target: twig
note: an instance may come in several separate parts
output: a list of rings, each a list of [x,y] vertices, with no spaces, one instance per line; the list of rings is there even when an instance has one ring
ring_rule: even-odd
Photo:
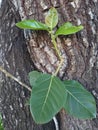
[[[29,90],[31,93],[32,89],[24,83],[20,81],[18,80],[20,79],[18,79],[8,72],[1,66],[0,67],[0,71],[4,73],[7,77],[9,77],[17,82],[22,86]]]

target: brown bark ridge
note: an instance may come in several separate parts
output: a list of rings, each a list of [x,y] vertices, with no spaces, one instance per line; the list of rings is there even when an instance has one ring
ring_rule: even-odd
[[[57,29],[63,22],[69,21],[76,25],[82,24],[84,26],[84,30],[74,35],[68,36],[60,36],[57,40],[58,46],[61,52],[64,59],[64,63],[60,71],[58,76],[62,79],[74,79],[78,81],[84,85],[95,97],[97,104],[98,94],[98,43],[98,1],[96,0],[37,0],[4,0],[1,5],[0,12],[0,34],[1,32],[0,39],[0,65],[3,65],[9,72],[17,77],[27,84],[28,84],[27,75],[30,70],[36,69],[46,73],[51,73],[55,72],[55,70],[58,64],[58,58],[55,52],[51,43],[50,36],[44,31],[39,31],[21,30],[15,27],[15,23],[21,20],[28,19],[35,19],[44,22],[44,18],[49,8],[53,6],[58,10],[59,14],[59,23]],[[36,125],[32,119],[29,111],[29,107],[24,105],[30,94],[24,89],[17,84],[17,83],[0,73],[0,110],[2,113],[4,122],[5,130],[48,130],[55,130],[54,126],[52,122],[46,125]],[[59,115],[58,119],[60,127],[60,130],[97,130],[98,126],[97,121],[98,121],[98,117],[93,120],[79,120],[68,115],[62,110]]]

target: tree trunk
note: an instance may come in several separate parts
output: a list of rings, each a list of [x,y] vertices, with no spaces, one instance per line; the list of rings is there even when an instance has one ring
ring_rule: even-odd
[[[0,6],[0,64],[8,71],[23,82],[29,85],[28,78],[28,73],[32,70],[36,69],[44,72],[51,73],[55,72],[59,60],[51,43],[50,36],[44,31],[39,31],[21,30],[16,27],[15,24],[17,22],[24,19],[35,19],[44,22],[44,17],[48,9],[53,6],[58,10],[59,14],[59,22],[58,26],[67,21],[69,21],[76,25],[82,24],[84,26],[84,30],[74,35],[68,36],[60,36],[57,40],[58,46],[64,58],[64,63],[58,75],[62,80],[67,79],[74,79],[78,81],[82,84],[95,96],[96,102],[98,104],[97,100],[98,98],[98,47],[98,0],[3,0]],[[47,124],[43,125],[39,125],[35,124],[33,120],[29,111],[29,106],[25,105],[27,101],[30,96],[29,92],[17,83],[0,72],[0,110],[2,114],[5,130],[55,130],[54,123],[53,121]],[[98,121],[98,117],[93,120],[79,120],[68,115],[62,110],[58,115],[58,119],[60,130],[97,130],[98,126],[97,121]]]

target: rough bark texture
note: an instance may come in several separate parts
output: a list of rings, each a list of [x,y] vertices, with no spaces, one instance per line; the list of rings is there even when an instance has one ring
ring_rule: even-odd
[[[84,30],[76,34],[71,36],[63,37],[62,36],[57,39],[58,46],[61,51],[62,55],[64,58],[64,63],[60,71],[58,76],[62,79],[73,79],[77,80],[83,84],[95,97],[97,104],[98,94],[98,35],[98,0],[3,0],[0,10],[0,65],[4,66],[4,68],[27,84],[28,84],[27,75],[29,71],[35,68],[43,72],[52,73],[54,72],[58,64],[58,58],[55,52],[51,43],[50,36],[46,32],[42,31],[30,31],[28,30],[24,31],[19,29],[15,27],[15,23],[19,21],[24,19],[28,19],[32,18],[44,22],[44,17],[48,9],[52,6],[56,7],[59,13],[59,22],[58,26],[65,22],[65,21],[69,21],[76,25],[81,24],[84,26]],[[55,130],[54,126],[52,122],[46,125],[36,125],[32,119],[29,111],[29,107],[24,105],[30,94],[30,93],[15,82],[7,77],[0,73],[0,110],[2,113],[4,121],[5,130]],[[93,120],[87,120],[85,121],[76,119],[69,116],[62,110],[59,115],[58,119],[60,127],[60,130],[97,130],[98,126],[97,121],[98,121],[98,117]]]

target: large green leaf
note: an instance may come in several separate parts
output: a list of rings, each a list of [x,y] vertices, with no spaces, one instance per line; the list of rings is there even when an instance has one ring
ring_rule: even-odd
[[[56,9],[52,7],[53,8],[50,8],[45,18],[45,22],[46,24],[51,30],[57,25],[58,21],[58,14]]]
[[[70,22],[66,22],[68,23],[65,23],[60,27],[59,28],[56,32],[56,34],[55,32],[56,36],[61,35],[66,35],[73,34],[83,29],[83,26],[82,25],[78,26],[73,26]]]
[[[66,92],[67,90],[67,97],[64,107],[67,112],[71,115],[81,119],[95,118],[96,116],[96,106],[95,101],[93,97],[90,92],[89,92],[85,89],[84,89],[82,85],[76,81],[72,80],[68,80],[70,81],[64,81],[65,87]]]
[[[35,20],[26,20],[16,23],[16,26],[23,29],[27,29],[40,30],[48,30],[48,26],[42,23]]]
[[[41,76],[43,73],[36,71],[32,71],[29,73],[29,77],[30,85],[33,87],[35,83],[39,76]]]
[[[51,120],[56,113],[58,113],[63,106],[64,104],[65,99],[66,101],[66,94],[64,85],[59,78],[52,76],[48,74],[44,74],[40,76],[39,77],[36,81],[32,90],[30,101],[30,110],[34,120],[35,120],[35,122],[40,124],[45,123],[46,123]]]

